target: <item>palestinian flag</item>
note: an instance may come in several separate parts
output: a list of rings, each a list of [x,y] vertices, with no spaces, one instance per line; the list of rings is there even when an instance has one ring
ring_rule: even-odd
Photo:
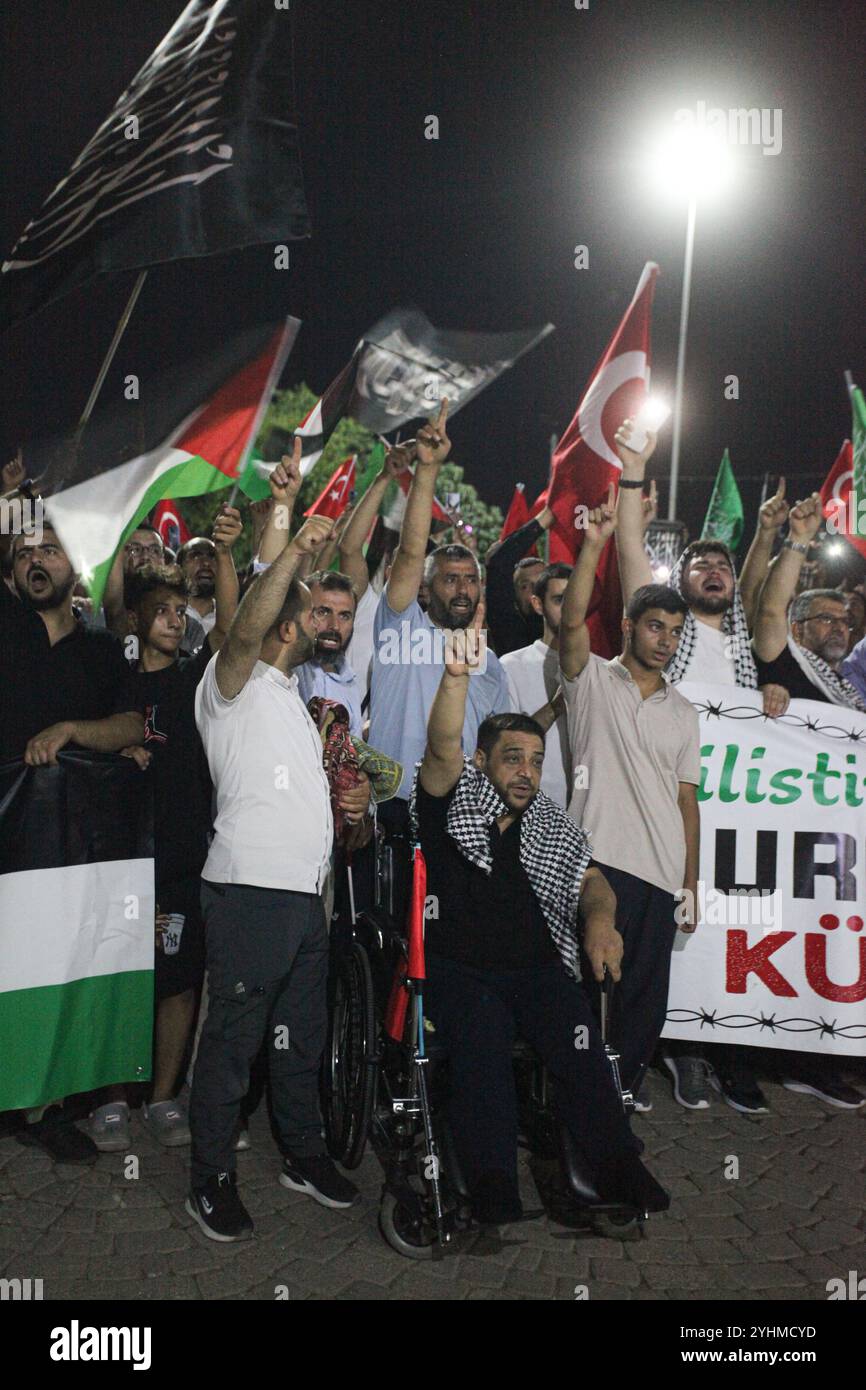
[[[729,452],[726,447],[721,461],[700,537],[722,541],[734,553],[738,547],[744,530],[744,513],[742,501],[730,461]]]
[[[133,761],[118,756],[62,751],[55,766],[29,768],[19,761],[0,770],[0,1111],[33,1107],[106,1085],[147,1080],[151,1071],[155,910],[149,786]]]
[[[348,364],[343,369],[297,427],[294,434],[302,440],[301,472],[304,477],[319,460],[334,429],[344,415],[351,412],[349,407],[353,399],[357,366],[361,351],[360,346]]]
[[[249,331],[200,360],[147,380],[138,425],[145,438],[143,448],[131,449],[129,405],[94,418],[76,454],[66,445],[52,461],[42,482],[49,520],[56,528],[72,564],[98,606],[114,554],[137,524],[164,498],[180,498],[214,492],[238,482],[298,329],[299,321],[290,317],[277,331],[270,326]],[[39,475],[28,459],[31,474]]]
[[[305,512],[306,516],[319,515],[337,520],[342,514],[348,505],[355,482],[357,455],[352,455],[339,465],[316,500]]]

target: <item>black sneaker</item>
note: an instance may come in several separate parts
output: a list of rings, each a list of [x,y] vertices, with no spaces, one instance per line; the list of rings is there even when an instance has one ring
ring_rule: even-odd
[[[854,1110],[866,1105],[866,1097],[846,1083],[838,1079],[830,1073],[813,1072],[802,1070],[799,1075],[783,1077],[782,1086],[791,1091],[812,1095],[838,1108]]]
[[[283,1170],[279,1178],[280,1183],[287,1188],[310,1195],[320,1204],[329,1208],[342,1209],[350,1207],[360,1198],[357,1187],[340,1173],[327,1154],[301,1158],[285,1157]]]
[[[739,1072],[735,1074],[716,1068],[709,1078],[712,1086],[723,1098],[729,1106],[741,1113],[753,1114],[768,1113],[769,1109],[765,1096],[753,1076]]]
[[[24,1146],[40,1148],[47,1153],[58,1163],[92,1164],[99,1158],[99,1151],[92,1139],[77,1128],[58,1105],[48,1109],[42,1119],[25,1127],[16,1133],[16,1139]]]
[[[237,1192],[237,1181],[235,1173],[222,1172],[209,1178],[203,1187],[191,1190],[185,1205],[186,1212],[195,1219],[206,1236],[219,1242],[231,1242],[250,1238],[253,1233],[253,1223]]]

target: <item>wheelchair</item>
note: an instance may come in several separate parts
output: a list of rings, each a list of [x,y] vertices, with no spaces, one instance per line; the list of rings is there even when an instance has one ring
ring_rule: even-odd
[[[349,1170],[359,1167],[368,1143],[382,1166],[383,1180],[378,1219],[382,1237],[395,1252],[412,1259],[440,1258],[448,1249],[461,1248],[482,1229],[473,1221],[470,1200],[445,1115],[448,1069],[446,1051],[423,1014],[423,994],[406,983],[409,943],[394,910],[394,856],[401,846],[389,843],[378,827],[374,842],[374,893],[371,907],[355,911],[352,866],[348,865],[347,923],[332,941],[328,1036],[322,1074],[322,1108],[330,1157]],[[531,1047],[518,1041],[513,1053],[521,1146],[529,1150],[529,1164],[544,1210],[558,1224],[621,1239],[640,1239],[648,1212],[602,1201],[569,1131],[557,1117],[555,1097],[545,1066]],[[604,1042],[625,1109],[633,1109],[633,1098],[620,1084],[616,1053]]]

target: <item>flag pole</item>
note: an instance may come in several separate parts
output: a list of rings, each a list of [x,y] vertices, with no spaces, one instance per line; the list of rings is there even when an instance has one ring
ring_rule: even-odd
[[[77,449],[91,416],[98,397],[123,335],[127,327],[144,283],[147,273],[146,267],[138,275],[125,307],[116,327],[110,346],[101,366],[77,427],[74,442]]]
[[[763,507],[769,495],[770,477],[770,473],[766,470],[763,475],[760,502],[758,507]]]
[[[675,390],[669,492],[668,520],[676,520],[682,418],[682,403],[693,255],[696,215],[696,195],[692,193],[689,200],[684,265]]]

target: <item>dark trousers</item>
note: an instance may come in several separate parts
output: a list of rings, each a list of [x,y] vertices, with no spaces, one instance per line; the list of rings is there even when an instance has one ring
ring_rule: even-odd
[[[511,1050],[517,1033],[533,1046],[547,1066],[555,1087],[558,1112],[597,1173],[609,1161],[640,1149],[631,1134],[591,1010],[583,988],[558,965],[507,971],[480,970],[428,954],[424,1007],[448,1053],[450,1075],[448,1116],[461,1169],[471,1192],[483,1174],[498,1171],[517,1186],[518,1111]]]
[[[192,1185],[199,1188],[211,1175],[235,1169],[233,1143],[250,1077],[250,1067],[265,1040],[274,1124],[284,1151],[303,1157],[325,1152],[318,1095],[319,1070],[326,1037],[326,988],[328,945],[321,900],[318,895],[238,885],[218,885],[202,882],[202,904],[206,925],[209,1011],[201,1036],[192,1085],[189,1116],[192,1135]]]
[[[666,1018],[671,956],[677,928],[675,918],[676,902],[672,895],[624,871],[599,864],[601,870],[617,897],[616,926],[624,941],[621,982],[615,987],[610,1014],[609,1040],[620,1054],[622,1085],[636,1091],[654,1054]],[[582,973],[596,1014],[600,1013],[600,988],[593,978],[588,963],[584,959]]]

